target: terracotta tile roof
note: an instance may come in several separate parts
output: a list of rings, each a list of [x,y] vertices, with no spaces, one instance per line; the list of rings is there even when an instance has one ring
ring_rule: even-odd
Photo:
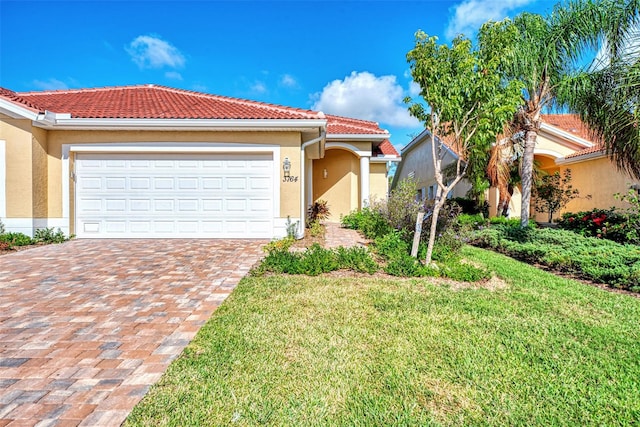
[[[327,134],[385,134],[387,132],[379,127],[378,123],[371,121],[343,117],[332,115],[326,115],[328,122]]]
[[[399,156],[399,154],[395,148],[389,140],[386,139],[376,147],[374,149],[372,154],[375,156],[381,155],[384,156]]]
[[[323,115],[318,112],[253,101],[201,93],[155,85],[145,85],[143,86],[127,86],[86,89],[17,93],[4,89],[0,90],[0,97],[41,112],[46,110],[57,113],[70,113],[73,118],[163,119],[323,119]]]
[[[542,115],[542,121],[547,124],[554,126],[564,131],[575,135],[590,142],[591,140],[591,136],[588,128],[580,119],[578,115],[572,114],[551,114],[547,115]]]
[[[605,149],[601,144],[597,144],[592,147],[587,148],[565,156],[565,159],[579,157],[584,155],[596,153],[600,152],[601,154],[605,154]]]
[[[8,89],[0,87],[0,98],[3,98],[16,104],[20,104],[22,107],[30,109],[36,112],[40,111],[40,108],[39,108],[27,100],[22,97],[17,93]]]

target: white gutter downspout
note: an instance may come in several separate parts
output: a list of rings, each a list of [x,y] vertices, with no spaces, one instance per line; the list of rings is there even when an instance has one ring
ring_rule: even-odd
[[[305,183],[305,177],[306,173],[305,166],[306,148],[311,145],[318,142],[323,140],[326,136],[326,131],[322,131],[319,137],[313,139],[302,144],[301,148],[300,167],[300,200],[300,221],[298,229],[298,234],[297,238],[301,240],[304,236],[306,217]]]

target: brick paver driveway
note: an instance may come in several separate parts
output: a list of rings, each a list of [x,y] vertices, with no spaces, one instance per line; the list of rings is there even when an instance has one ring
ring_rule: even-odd
[[[216,308],[229,294],[238,282],[261,257],[261,241],[237,240],[161,240],[76,240],[60,245],[52,245],[0,257],[0,425],[41,426],[118,426],[147,391],[160,377],[170,362],[177,357]]]

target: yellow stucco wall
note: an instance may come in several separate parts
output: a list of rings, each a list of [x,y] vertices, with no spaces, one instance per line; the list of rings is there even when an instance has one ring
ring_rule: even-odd
[[[313,201],[320,199],[327,201],[331,215],[328,220],[332,222],[339,222],[341,217],[359,208],[358,197],[359,160],[355,155],[348,151],[340,149],[329,149],[325,151],[325,158],[313,161]],[[324,178],[324,170],[327,170],[327,178]]]
[[[19,120],[4,117],[0,123],[0,139],[6,140],[6,156],[5,160],[6,166],[6,208],[7,218],[33,218],[33,160],[32,155],[34,146],[31,131],[32,126],[30,120]]]
[[[614,193],[624,194],[628,192],[630,185],[640,184],[638,180],[632,178],[627,174],[616,169],[615,164],[605,157],[601,157],[576,163],[558,165],[556,169],[549,169],[550,173],[558,169],[562,175],[565,169],[570,169],[572,178],[571,185],[580,191],[580,197],[570,201],[564,209],[558,213],[554,214],[554,218],[560,218],[563,212],[574,212],[590,210],[597,208],[607,209],[613,207],[625,208],[630,206],[619,200],[615,200]],[[548,221],[548,213],[536,213],[536,221]],[[588,194],[592,198],[586,198]]]
[[[554,220],[560,218],[563,212],[573,212],[591,210],[595,208],[607,209],[613,207],[626,208],[627,204],[615,199],[614,194],[619,193],[626,194],[630,185],[639,183],[624,172],[618,171],[613,163],[606,157],[593,158],[573,163],[556,164],[554,159],[544,156],[535,155],[539,166],[545,173],[550,174],[557,172],[564,174],[565,169],[570,169],[572,178],[571,185],[580,192],[579,197],[570,201],[564,209],[554,214]],[[540,222],[548,222],[548,212],[536,212],[533,198],[530,211],[534,220]],[[520,209],[519,204],[517,208],[518,214]]]
[[[32,151],[32,176],[33,190],[32,197],[33,213],[32,218],[47,218],[49,214],[48,207],[48,168],[47,137],[48,131],[38,128],[32,128]]]
[[[369,201],[380,200],[386,200],[388,191],[387,168],[386,163],[370,163],[370,194]]]

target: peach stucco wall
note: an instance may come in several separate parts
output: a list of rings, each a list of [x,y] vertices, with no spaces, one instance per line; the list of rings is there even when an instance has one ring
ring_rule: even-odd
[[[323,200],[327,201],[331,214],[328,220],[334,222],[339,222],[341,217],[359,208],[359,196],[358,192],[359,180],[359,160],[357,156],[347,150],[339,149],[330,149],[325,151],[325,158],[313,161],[313,200]],[[327,178],[324,177],[324,170],[327,170]]]
[[[370,194],[369,201],[380,200],[386,200],[388,191],[387,167],[386,163],[370,163]]]
[[[3,117],[0,123],[0,139],[4,140],[6,144],[5,164],[6,168],[5,186],[6,194],[6,212],[7,218],[46,218],[49,213],[47,209],[48,193],[47,181],[48,177],[47,131],[40,129],[33,128],[29,120],[20,120]]]
[[[558,213],[554,214],[554,218],[559,218],[563,212],[573,212],[589,210],[596,208],[606,209],[613,207],[625,208],[630,206],[615,198],[616,193],[626,194],[631,185],[640,183],[637,179],[633,179],[627,174],[616,169],[615,164],[605,157],[600,157],[576,163],[558,165],[554,168],[549,168],[548,172],[553,173],[556,169],[562,174],[565,169],[570,169],[572,178],[571,185],[580,191],[580,197],[570,201],[564,209]],[[536,213],[536,221],[547,221],[548,213]],[[592,197],[587,198],[588,194]]]

